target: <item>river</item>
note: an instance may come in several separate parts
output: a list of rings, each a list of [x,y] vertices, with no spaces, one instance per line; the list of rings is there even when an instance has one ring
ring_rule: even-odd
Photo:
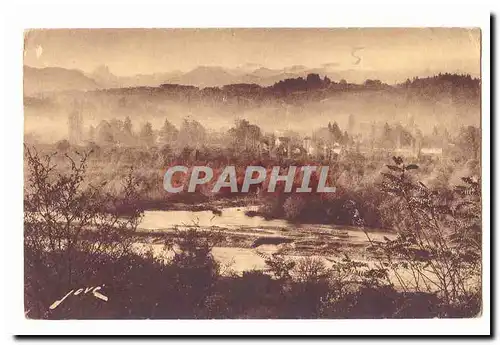
[[[362,259],[369,243],[364,232],[355,228],[341,228],[337,226],[312,224],[292,224],[284,220],[275,219],[267,220],[259,216],[249,217],[244,212],[257,209],[254,205],[249,207],[231,207],[222,209],[220,215],[216,215],[211,211],[146,211],[139,227],[139,231],[161,232],[172,231],[176,228],[183,228],[197,226],[201,229],[219,229],[229,236],[241,237],[248,240],[236,245],[226,245],[213,248],[213,256],[228,270],[239,272],[254,269],[263,270],[266,266],[264,256],[279,252],[290,258],[298,258],[306,256],[311,256],[319,258],[327,264],[344,252],[354,254],[358,259]],[[146,248],[152,245],[154,253],[158,255],[163,251],[163,244],[143,244],[136,244],[138,248]],[[370,237],[374,240],[381,240],[384,235],[390,237],[394,235],[379,231],[370,231]],[[266,238],[288,239],[289,243],[272,244],[266,242]],[[252,246],[258,238],[263,243],[253,248]],[[166,253],[167,257],[172,253]]]

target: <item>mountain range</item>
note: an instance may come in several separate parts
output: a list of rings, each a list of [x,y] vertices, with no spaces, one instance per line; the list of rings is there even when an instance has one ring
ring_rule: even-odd
[[[74,90],[83,91],[116,88],[122,88],[142,86],[158,86],[162,84],[169,84],[192,85],[200,88],[209,87],[218,87],[231,84],[257,84],[261,86],[269,86],[282,80],[301,77],[305,77],[311,73],[326,76],[332,80],[339,81],[343,79],[355,83],[363,83],[366,79],[403,80],[409,75],[403,75],[402,71],[394,72],[383,72],[383,79],[381,72],[358,69],[340,69],[333,63],[314,68],[298,65],[292,66],[281,69],[272,69],[257,65],[245,65],[238,68],[225,68],[217,66],[199,66],[188,72],[176,71],[151,74],[140,74],[129,76],[118,76],[112,73],[106,65],[99,66],[91,73],[86,73],[80,70],[55,67],[37,68],[24,65],[24,96],[33,96],[39,94]],[[432,71],[425,71],[420,75],[428,76],[434,74]]]

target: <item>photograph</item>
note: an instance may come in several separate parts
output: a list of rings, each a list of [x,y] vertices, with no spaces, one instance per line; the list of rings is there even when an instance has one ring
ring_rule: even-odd
[[[25,28],[22,75],[24,119],[23,148],[23,215],[24,315],[26,319],[72,320],[287,319],[471,319],[483,316],[483,230],[483,210],[482,29],[478,27],[421,27],[101,28]]]

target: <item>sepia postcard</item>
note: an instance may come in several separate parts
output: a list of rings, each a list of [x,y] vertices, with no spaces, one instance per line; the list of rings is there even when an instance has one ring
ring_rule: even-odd
[[[392,319],[479,318],[483,312],[481,57],[482,30],[472,27],[352,28],[309,28],[31,29],[24,32],[23,83],[24,119],[24,313],[26,319],[128,319]]]

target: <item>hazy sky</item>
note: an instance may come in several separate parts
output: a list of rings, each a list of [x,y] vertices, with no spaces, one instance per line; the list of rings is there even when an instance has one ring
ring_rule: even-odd
[[[331,63],[338,70],[353,69],[400,72],[409,76],[430,72],[459,72],[480,76],[480,29],[425,28],[421,29],[164,29],[91,29],[69,30],[37,30],[27,32],[25,36],[25,64],[34,67],[58,66],[92,72],[97,66],[105,64],[116,75],[146,74],[176,70],[187,71],[201,65],[210,66],[234,67],[250,64],[272,68],[282,68],[294,65],[304,65],[312,68]]]

